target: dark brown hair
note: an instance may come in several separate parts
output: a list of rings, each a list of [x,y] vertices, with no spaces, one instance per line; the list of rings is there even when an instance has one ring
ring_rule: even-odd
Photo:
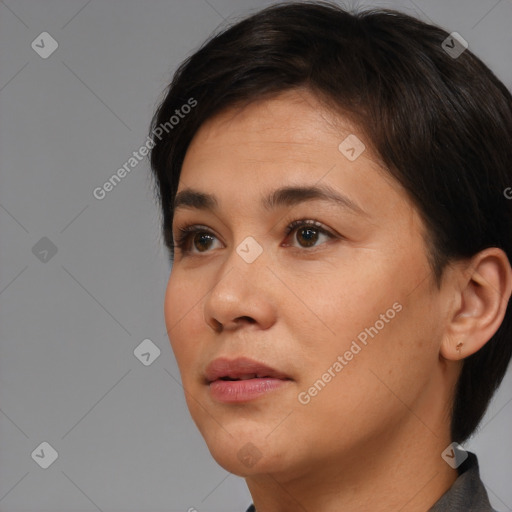
[[[186,151],[195,133],[204,122],[223,109],[270,97],[290,89],[307,88],[330,109],[345,116],[362,130],[367,142],[414,201],[428,229],[428,250],[434,277],[439,287],[443,270],[450,261],[471,256],[488,247],[502,247],[510,261],[512,248],[512,200],[507,200],[503,191],[512,185],[512,95],[490,69],[468,49],[456,56],[446,51],[445,41],[449,34],[442,29],[393,10],[375,9],[351,13],[330,2],[292,2],[272,5],[216,33],[179,66],[152,121],[150,136],[163,131],[157,127],[167,126],[151,152],[150,159],[163,218],[162,230],[172,263],[174,256],[172,230],[173,204]],[[463,442],[473,433],[483,416],[494,392],[502,381],[512,354],[512,311],[509,305],[504,321],[495,335],[480,351],[465,359],[453,405],[451,429],[452,441]],[[192,100],[195,107],[171,126],[168,119]]]

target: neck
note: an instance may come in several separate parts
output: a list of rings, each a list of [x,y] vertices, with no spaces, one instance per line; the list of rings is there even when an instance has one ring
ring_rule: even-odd
[[[403,510],[409,512],[426,512],[451,486],[459,475],[441,458],[441,453],[450,443],[449,432],[439,435],[440,429],[432,430],[412,414],[410,421],[414,428],[403,427],[410,435],[405,435],[404,431],[394,433],[387,438],[365,443],[364,452],[360,448],[353,455],[333,456],[333,460],[323,460],[308,467],[294,472],[293,476],[283,473],[255,475],[246,479],[257,512],[294,512],[299,511],[346,512]]]

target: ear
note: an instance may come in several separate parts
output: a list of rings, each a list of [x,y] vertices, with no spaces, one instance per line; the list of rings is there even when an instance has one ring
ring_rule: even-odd
[[[456,296],[452,303],[456,307],[450,313],[440,351],[441,356],[446,359],[455,361],[463,359],[475,353],[487,343],[497,331],[505,316],[508,304],[512,291],[512,271],[510,263],[505,252],[498,248],[488,248],[474,255],[465,266],[457,266],[456,275],[454,281],[458,284],[453,287],[453,292]]]

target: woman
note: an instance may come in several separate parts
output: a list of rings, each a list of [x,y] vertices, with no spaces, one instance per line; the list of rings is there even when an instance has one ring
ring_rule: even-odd
[[[254,501],[248,511],[492,511],[479,474],[476,456],[459,447],[475,431],[511,357],[512,207],[505,190],[512,185],[512,97],[504,85],[467,47],[463,38],[394,11],[376,10],[353,14],[327,2],[274,4],[214,36],[180,66],[152,122],[151,134],[158,138],[150,155],[163,215],[163,234],[173,264],[165,300],[165,318],[171,344],[178,363],[189,409],[214,458],[225,469],[245,478]]]

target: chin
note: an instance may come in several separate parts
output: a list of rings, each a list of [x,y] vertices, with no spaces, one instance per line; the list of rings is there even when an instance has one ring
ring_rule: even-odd
[[[253,443],[249,441],[237,449],[233,445],[229,447],[221,446],[209,447],[210,452],[215,461],[223,468],[231,473],[244,478],[258,474],[266,474],[283,471],[284,467],[284,460],[273,454],[269,456],[269,449],[261,449]]]
[[[209,424],[207,429],[200,429],[209,450],[212,456],[218,464],[226,470],[238,476],[244,477],[259,473],[266,473],[281,469],[275,466],[282,466],[285,458],[283,453],[280,458],[276,452],[280,449],[275,444],[278,440],[277,435],[273,444],[266,434],[272,429],[256,430],[252,431],[247,429],[247,425],[238,431],[233,423],[223,428],[217,424],[213,426]],[[285,452],[284,447],[281,447],[281,451]]]

